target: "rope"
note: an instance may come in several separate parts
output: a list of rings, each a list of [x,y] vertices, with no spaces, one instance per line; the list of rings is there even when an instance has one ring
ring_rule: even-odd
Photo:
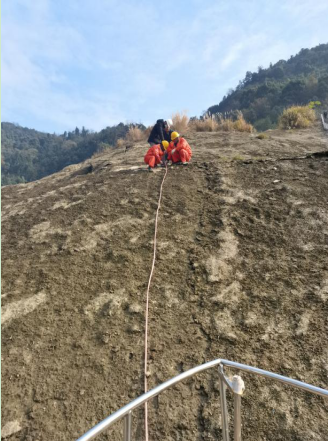
[[[148,383],[147,379],[148,373],[148,323],[149,312],[148,314],[149,308],[149,294],[150,286],[153,275],[155,265],[156,257],[157,234],[158,222],[159,211],[161,202],[163,186],[168,170],[166,165],[166,171],[161,184],[155,221],[154,246],[153,258],[151,270],[148,283],[146,298],[145,328],[145,344],[144,367],[144,384],[145,394],[148,390]],[[148,406],[146,401],[145,406],[145,440],[148,441]]]

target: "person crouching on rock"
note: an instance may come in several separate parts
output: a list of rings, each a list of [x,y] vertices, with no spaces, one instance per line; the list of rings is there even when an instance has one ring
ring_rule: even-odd
[[[147,170],[151,172],[153,168],[162,163],[165,165],[166,158],[164,154],[167,149],[169,145],[169,141],[164,140],[159,144],[151,146],[144,157],[144,162],[149,165]]]
[[[184,138],[180,136],[178,132],[172,132],[171,137],[171,142],[167,150],[167,159],[172,161],[172,163],[181,163],[186,166],[190,160],[192,156],[192,152],[191,148],[188,143]]]

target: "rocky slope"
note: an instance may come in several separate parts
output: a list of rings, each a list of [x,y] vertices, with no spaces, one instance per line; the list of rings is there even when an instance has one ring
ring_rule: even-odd
[[[158,259],[151,291],[150,314],[150,388],[202,362],[221,357],[266,369],[323,387],[327,386],[328,216],[327,154],[310,155],[328,150],[327,135],[317,128],[295,132],[270,131],[268,139],[259,140],[253,134],[191,133],[187,137],[195,154],[188,168],[170,167],[165,185],[159,222]],[[117,149],[33,183],[4,187],[2,193],[2,435],[14,440],[74,440],[100,420],[142,393],[143,381],[142,367],[145,294],[151,262],[155,212],[163,170],[147,173],[141,159],[147,147],[141,143],[129,150]],[[328,403],[322,399],[266,380],[243,374],[246,390],[243,400],[243,440],[328,440]],[[156,398],[150,408],[150,434],[152,440],[221,440],[218,377],[215,369],[182,384]],[[143,440],[142,411],[134,417],[134,439]],[[98,439],[121,439],[121,424],[119,424]]]

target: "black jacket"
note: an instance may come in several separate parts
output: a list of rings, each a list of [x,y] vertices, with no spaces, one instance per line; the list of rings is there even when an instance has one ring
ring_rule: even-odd
[[[172,131],[167,132],[164,130],[165,122],[163,119],[158,119],[152,130],[148,139],[148,143],[153,143],[160,144],[162,140],[167,140],[169,143],[171,140],[171,135]]]

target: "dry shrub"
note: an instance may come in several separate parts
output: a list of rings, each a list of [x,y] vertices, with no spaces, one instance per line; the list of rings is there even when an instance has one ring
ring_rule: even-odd
[[[118,138],[120,139],[117,139],[116,143],[116,147],[119,148],[121,148],[125,146],[126,145],[126,141],[122,138]]]
[[[309,127],[314,122],[316,117],[315,115],[315,111],[307,106],[292,106],[284,110],[279,120],[279,126],[284,129],[303,128]]]
[[[256,138],[261,140],[269,138],[268,137],[268,135],[264,133],[259,133],[256,137]]]
[[[229,131],[227,132],[233,131],[246,132],[251,133],[254,131],[254,127],[250,124],[245,121],[243,117],[239,117],[238,119],[234,121],[231,119],[222,119],[218,124],[218,131]]]
[[[210,132],[217,131],[218,129],[218,123],[210,118],[207,118],[203,120],[196,120],[191,123],[191,127],[197,132]]]
[[[235,121],[231,119],[222,119],[218,122],[210,118],[208,118],[201,120],[195,120],[190,124],[191,128],[198,132],[228,131],[226,132],[234,131],[247,132],[252,133],[254,130],[253,126],[245,121],[243,117],[241,117]]]
[[[235,121],[233,122],[233,126],[234,130],[241,132],[245,132],[252,133],[254,129],[252,125],[246,122],[242,116]]]
[[[153,126],[150,126],[146,128],[144,132],[144,135],[146,139],[148,139],[153,128]]]
[[[222,119],[218,124],[218,131],[233,131],[234,129],[234,122],[230,119]]]
[[[130,127],[130,128],[126,136],[126,141],[131,142],[139,142],[145,140],[145,136],[144,132],[140,129],[136,127]]]
[[[187,129],[188,127],[189,117],[188,117],[186,112],[184,111],[180,112],[177,112],[172,115],[173,126],[174,130],[175,130],[180,133],[184,133]]]

